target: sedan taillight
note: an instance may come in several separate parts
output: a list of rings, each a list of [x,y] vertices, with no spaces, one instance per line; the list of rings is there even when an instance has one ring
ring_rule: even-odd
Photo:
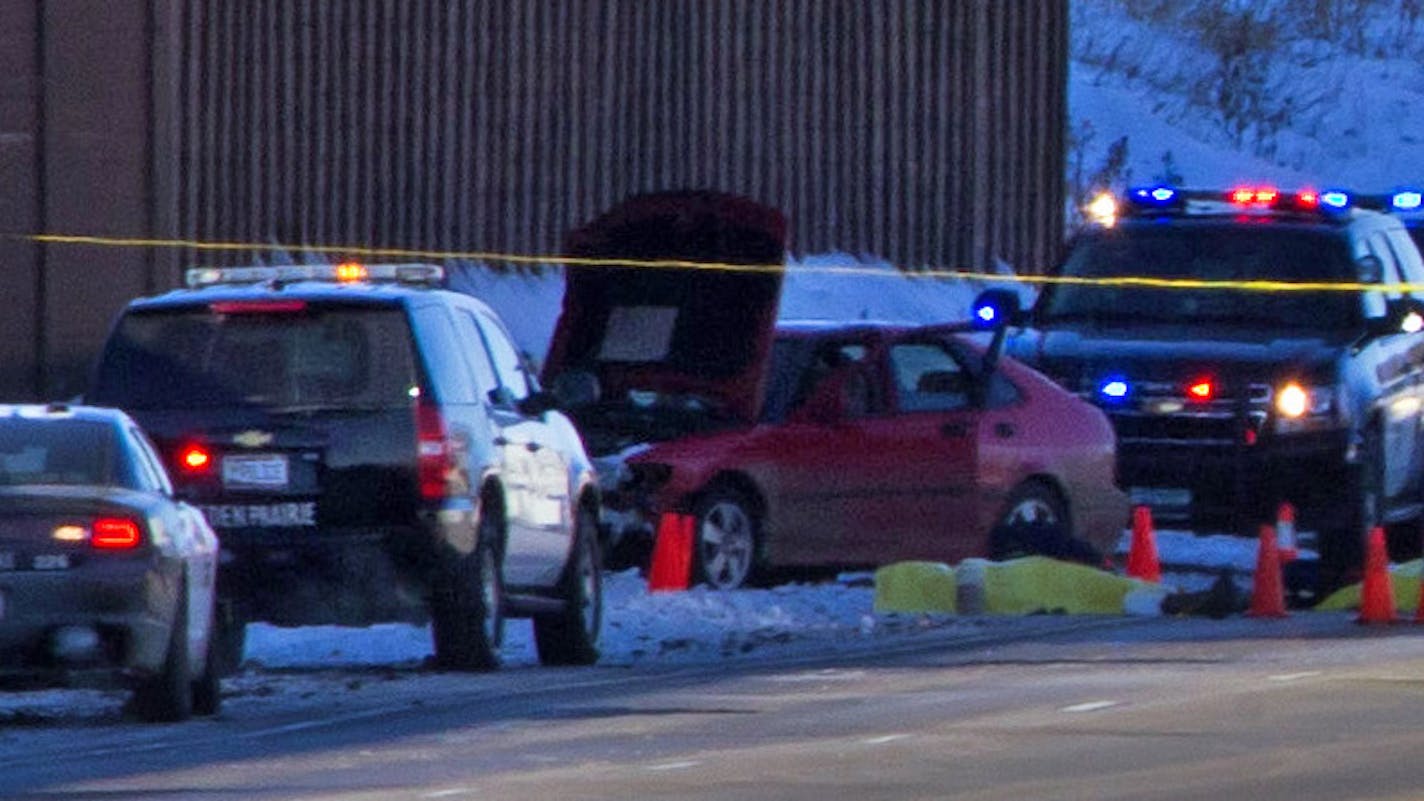
[[[131,550],[142,544],[142,535],[140,527],[137,522],[124,518],[98,518],[93,523],[90,543],[93,548],[103,550]]]

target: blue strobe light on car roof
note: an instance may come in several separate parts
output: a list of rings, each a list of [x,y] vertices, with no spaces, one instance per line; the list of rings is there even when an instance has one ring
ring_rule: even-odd
[[[1419,211],[1424,203],[1424,194],[1417,190],[1402,190],[1394,193],[1391,198],[1391,208],[1396,211]]]
[[[1162,209],[1174,209],[1180,207],[1184,199],[1181,192],[1176,188],[1164,185],[1138,187],[1129,189],[1127,196],[1129,202],[1139,210]]]
[[[1352,199],[1349,193],[1338,190],[1329,190],[1319,193],[1319,202],[1321,206],[1331,209],[1339,210],[1343,210],[1349,207],[1352,203]]]
[[[1159,205],[1169,204],[1175,200],[1178,193],[1174,188],[1163,186],[1150,187],[1134,189],[1134,197],[1141,202],[1148,202]]]

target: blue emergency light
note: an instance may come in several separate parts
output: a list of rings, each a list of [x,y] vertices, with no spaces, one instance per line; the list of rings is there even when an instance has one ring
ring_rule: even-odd
[[[1391,198],[1391,206],[1394,211],[1418,211],[1424,203],[1424,194],[1416,190],[1402,190],[1393,194]]]
[[[972,313],[973,323],[976,328],[987,329],[993,327],[1001,312],[994,304],[985,302],[975,307]]]
[[[1352,199],[1349,193],[1338,190],[1323,191],[1319,195],[1319,202],[1321,206],[1331,209],[1342,210],[1349,208],[1352,202]]]
[[[1098,394],[1104,401],[1111,402],[1122,401],[1129,395],[1130,386],[1124,378],[1114,377],[1102,381],[1098,387]]]
[[[1134,205],[1143,208],[1160,208],[1164,209],[1176,207],[1182,200],[1180,192],[1175,188],[1163,185],[1140,187],[1129,190],[1129,198]]]

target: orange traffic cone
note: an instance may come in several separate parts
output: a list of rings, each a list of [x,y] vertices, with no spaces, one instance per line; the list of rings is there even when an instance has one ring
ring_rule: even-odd
[[[1395,605],[1389,568],[1387,548],[1384,529],[1378,525],[1371,529],[1367,539],[1360,607],[1357,622],[1364,624],[1395,622]]]
[[[1251,603],[1246,614],[1251,617],[1283,618],[1287,616],[1281,563],[1282,559],[1277,546],[1275,528],[1264,523],[1260,528],[1260,537],[1257,563],[1254,577]]]
[[[1282,502],[1278,508],[1276,523],[1277,546],[1282,561],[1287,562],[1295,561],[1299,556],[1295,527],[1296,508],[1290,502]]]
[[[1134,506],[1132,520],[1132,538],[1130,544],[1126,572],[1128,576],[1146,581],[1161,582],[1161,572],[1150,508],[1145,505]]]
[[[661,515],[655,536],[648,581],[649,592],[685,590],[689,587],[691,574],[695,518],[688,515],[666,513]]]

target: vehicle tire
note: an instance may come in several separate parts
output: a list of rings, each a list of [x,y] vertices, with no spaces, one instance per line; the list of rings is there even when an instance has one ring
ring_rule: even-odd
[[[491,516],[487,524],[482,523],[478,543],[472,553],[457,560],[438,582],[431,599],[432,633],[436,664],[439,668],[461,671],[488,671],[499,667],[499,651],[503,634],[503,584],[496,543],[500,527]]]
[[[187,589],[185,585],[179,595],[178,606],[173,618],[165,660],[160,673],[143,681],[136,689],[133,696],[133,710],[140,719],[150,722],[176,722],[189,719],[193,712],[194,702],[187,631]]]
[[[1075,537],[1066,505],[1059,493],[1043,481],[1028,481],[1018,486],[1010,495],[990,536],[990,559],[1000,561],[1031,555],[1038,555],[1097,566],[1102,564],[1101,554],[1091,545]]]
[[[581,509],[578,514],[570,557],[561,580],[560,593],[564,601],[564,609],[557,614],[535,616],[533,622],[537,653],[541,664],[555,666],[594,664],[598,658],[598,641],[602,623],[602,576],[597,541],[597,519],[591,511]]]
[[[221,704],[221,653],[224,630],[229,626],[223,623],[224,615],[215,605],[208,640],[207,650],[203,671],[192,685],[192,709],[195,714],[203,716],[215,715],[219,711]]]
[[[715,589],[734,589],[749,584],[758,568],[757,551],[759,543],[758,521],[752,505],[739,491],[724,487],[711,490],[696,506],[693,564],[693,583],[701,582]]]
[[[246,623],[229,604],[219,601],[215,612],[216,636],[215,640],[217,673],[221,677],[231,676],[239,672],[245,652]]]
[[[1363,574],[1363,567],[1366,536],[1378,519],[1380,470],[1379,463],[1379,439],[1372,433],[1365,437],[1361,445],[1359,470],[1349,483],[1344,505],[1354,511],[1343,522],[1320,532],[1319,539],[1314,601],[1318,602],[1342,587],[1359,580]]]

